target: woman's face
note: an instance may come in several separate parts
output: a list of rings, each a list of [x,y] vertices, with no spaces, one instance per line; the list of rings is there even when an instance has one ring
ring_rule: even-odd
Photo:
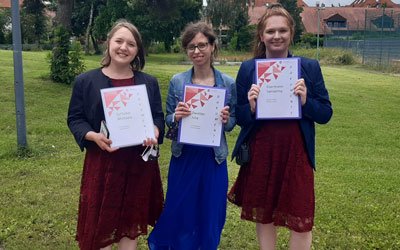
[[[278,58],[287,57],[289,47],[292,37],[291,31],[289,27],[288,22],[286,18],[282,16],[270,16],[266,21],[265,28],[263,32],[260,36],[261,42],[265,43],[266,49],[266,56],[272,58]]]
[[[138,49],[136,41],[132,33],[125,27],[121,27],[121,28],[117,30],[111,38],[109,42],[109,52],[111,60],[111,64],[117,64],[123,66],[129,65],[134,59],[138,53]]]
[[[198,33],[189,43],[186,48],[187,54],[189,58],[193,63],[194,66],[196,66],[211,65],[211,61],[212,53],[214,50],[214,45],[209,44],[208,42],[208,38],[202,33]]]

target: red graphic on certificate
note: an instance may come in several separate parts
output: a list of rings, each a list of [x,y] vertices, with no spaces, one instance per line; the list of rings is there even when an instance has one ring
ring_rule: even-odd
[[[214,96],[209,93],[211,89],[197,88],[193,88],[187,87],[186,90],[185,98],[184,102],[188,104],[192,111],[193,110],[199,107],[202,107]]]
[[[106,92],[104,93],[105,105],[107,110],[107,114],[110,116],[112,115],[114,111],[118,111],[121,108],[122,104],[125,108],[127,104],[127,103],[132,101],[133,97],[133,94],[129,92],[129,89],[120,89],[118,90]]]
[[[268,61],[266,62],[260,62],[256,65],[258,66],[257,71],[257,82],[260,87],[261,87],[266,83],[268,84],[272,82],[270,81],[276,80],[278,79],[282,72],[286,67],[282,65],[282,61]]]

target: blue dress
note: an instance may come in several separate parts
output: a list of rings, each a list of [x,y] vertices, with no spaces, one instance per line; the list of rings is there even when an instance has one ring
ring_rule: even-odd
[[[168,185],[165,206],[163,211],[148,239],[149,248],[152,250],[212,250],[217,249],[220,241],[220,236],[225,222],[227,197],[228,180],[227,165],[226,160],[219,164],[215,161],[213,148],[188,145],[184,145],[181,156],[177,158],[171,155],[168,178]]]

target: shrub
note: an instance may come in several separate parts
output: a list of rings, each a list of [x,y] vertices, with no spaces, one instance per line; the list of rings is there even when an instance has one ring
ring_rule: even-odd
[[[81,44],[77,41],[73,41],[71,45],[71,49],[69,52],[69,72],[70,76],[69,77],[73,79],[74,78],[85,70],[86,68],[83,62],[83,52]]]
[[[165,47],[164,42],[155,42],[157,43],[152,43],[148,49],[148,52],[151,53],[155,54],[166,53],[166,51]]]
[[[305,47],[308,48],[315,48],[317,45],[317,38],[314,34],[310,33],[305,33],[301,35],[300,40],[300,45]],[[323,40],[321,38],[320,40],[320,45],[322,45],[321,41]]]
[[[70,84],[72,82],[69,76],[69,58],[68,56],[70,43],[69,39],[70,35],[69,31],[63,26],[58,26],[54,31],[54,47],[52,51],[50,70],[50,76],[53,81],[57,82]]]
[[[61,83],[70,84],[72,83],[76,75],[80,74],[85,68],[82,62],[82,48],[78,42],[74,42],[72,46],[70,44],[70,33],[64,26],[60,26],[55,29],[54,42],[55,46],[52,51],[52,55],[50,55],[50,76],[53,81]]]
[[[251,50],[254,34],[256,31],[256,26],[254,25],[248,25],[243,27],[238,31],[240,32],[235,32],[229,43],[229,49],[237,51],[246,51]]]

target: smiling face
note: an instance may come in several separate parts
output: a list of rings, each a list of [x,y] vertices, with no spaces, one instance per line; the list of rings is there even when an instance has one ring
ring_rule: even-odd
[[[202,33],[197,33],[193,39],[191,40],[187,46],[186,51],[189,58],[193,63],[194,66],[202,66],[206,65],[211,66],[212,54],[214,50],[214,45],[209,43],[208,38]]]
[[[292,39],[293,35],[288,23],[288,20],[282,16],[277,15],[268,17],[265,22],[265,27],[263,31],[260,35],[260,40],[265,44],[266,50],[266,56],[269,58],[280,58],[287,57],[290,43]]]
[[[109,42],[109,49],[108,53],[109,53],[111,59],[110,64],[117,64],[121,66],[127,66],[133,61],[136,56],[138,52],[138,48],[137,43],[131,31],[124,27],[122,27],[116,31],[111,38]]]

